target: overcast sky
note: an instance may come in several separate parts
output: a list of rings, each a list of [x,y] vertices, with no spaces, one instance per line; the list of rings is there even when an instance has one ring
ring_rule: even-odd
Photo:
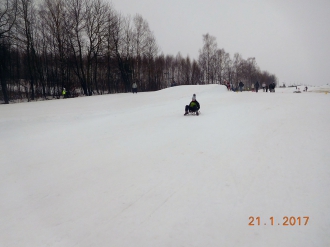
[[[321,85],[330,83],[330,0],[112,0],[115,9],[125,15],[129,14],[133,16],[137,13],[141,14],[144,19],[148,21],[150,28],[154,33],[158,44],[165,55],[169,54],[176,55],[179,51],[184,58],[188,55],[193,59],[198,59],[199,50],[202,46],[202,35],[207,33],[216,37],[218,48],[224,48],[232,56],[237,52],[241,54],[244,59],[254,56],[261,70],[266,70],[274,74],[278,77],[280,84],[284,82],[288,85],[293,84],[300,84]]]

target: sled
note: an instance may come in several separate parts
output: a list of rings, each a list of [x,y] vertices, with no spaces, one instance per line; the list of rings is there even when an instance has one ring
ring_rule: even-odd
[[[189,111],[188,114],[187,114],[183,116],[193,115],[197,116],[200,115],[201,113],[199,110],[197,111]],[[198,112],[198,115],[196,113]]]

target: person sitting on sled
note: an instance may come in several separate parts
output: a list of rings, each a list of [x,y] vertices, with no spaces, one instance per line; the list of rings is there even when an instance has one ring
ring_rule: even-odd
[[[194,94],[192,98],[192,100],[189,105],[186,105],[185,108],[185,114],[183,115],[187,115],[190,112],[196,112],[196,115],[199,115],[198,110],[199,112],[200,106],[200,105],[198,101],[196,99],[196,95]]]

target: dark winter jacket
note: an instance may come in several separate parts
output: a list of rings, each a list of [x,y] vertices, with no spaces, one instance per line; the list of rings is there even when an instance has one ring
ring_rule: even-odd
[[[239,87],[243,87],[245,85],[241,82],[239,82]]]
[[[259,88],[259,85],[260,87],[258,80],[255,84],[255,88]]]
[[[189,105],[189,109],[194,110],[192,111],[196,111],[200,109],[200,105],[198,101],[196,99],[195,101],[191,101]]]

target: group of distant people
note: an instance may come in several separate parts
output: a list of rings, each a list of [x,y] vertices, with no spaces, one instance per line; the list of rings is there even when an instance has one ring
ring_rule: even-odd
[[[271,83],[268,85],[267,86],[264,82],[262,85],[263,92],[268,92],[269,89],[269,92],[275,92],[275,86],[276,86],[274,82],[273,82]],[[259,81],[255,82],[258,83],[258,82]]]
[[[236,87],[232,84],[231,84],[227,81],[225,81],[224,85],[226,85],[228,91],[232,90],[233,91],[235,92],[238,91],[242,92],[244,87],[244,84],[241,80],[239,83],[237,87]],[[275,92],[275,86],[276,86],[274,82],[273,82],[268,85],[265,84],[267,83],[262,83],[261,88],[262,86],[263,92],[268,92],[269,89],[269,92]],[[260,85],[258,81],[255,82],[255,83],[251,85],[251,91],[254,92],[258,92]]]
[[[300,88],[299,89],[296,85],[295,88],[296,86],[296,91],[293,92],[295,93],[301,93]],[[306,92],[307,92],[308,88],[306,85],[303,91]]]

